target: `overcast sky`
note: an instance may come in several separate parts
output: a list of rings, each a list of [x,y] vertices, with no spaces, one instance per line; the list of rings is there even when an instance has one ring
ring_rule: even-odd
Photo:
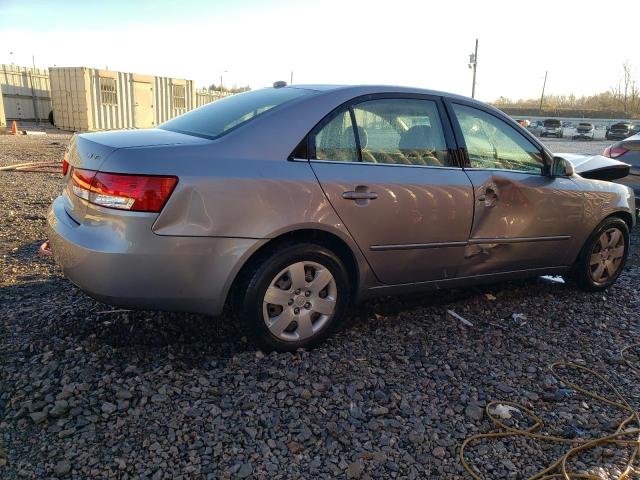
[[[221,73],[225,85],[267,86],[280,79],[288,81],[292,70],[294,83],[378,83],[417,86],[470,95],[472,76],[467,64],[475,39],[479,38],[477,98],[491,102],[500,96],[538,98],[546,69],[549,73],[546,92],[582,95],[604,91],[615,85],[621,76],[623,62],[629,60],[637,74],[640,69],[640,30],[631,27],[640,16],[640,1],[634,0],[624,4],[624,22],[621,11],[608,12],[601,1],[531,1],[449,0],[445,1],[361,0],[282,0],[186,1],[0,0],[0,63],[30,65],[33,54],[37,66],[83,66],[192,79],[200,86],[219,83]]]

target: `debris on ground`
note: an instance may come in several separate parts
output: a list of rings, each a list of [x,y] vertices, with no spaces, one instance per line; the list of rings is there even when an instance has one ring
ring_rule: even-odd
[[[446,311],[448,315],[462,323],[464,325],[469,327],[473,327],[473,323],[472,323],[463,317],[452,310],[448,309]]]
[[[518,408],[511,405],[503,404],[497,404],[494,408],[490,413],[494,416],[503,419],[510,419],[512,416],[511,412],[519,412]]]
[[[566,283],[563,277],[558,275],[546,275],[539,277],[542,281],[544,281],[554,283],[562,283],[562,284]]]

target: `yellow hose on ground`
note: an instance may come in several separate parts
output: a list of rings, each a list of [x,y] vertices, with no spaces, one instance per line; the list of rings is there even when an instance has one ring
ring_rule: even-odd
[[[529,478],[527,480],[574,479],[602,480],[600,476],[584,473],[574,473],[567,470],[567,461],[580,452],[605,444],[621,445],[634,447],[619,480],[629,479],[632,474],[640,475],[640,470],[634,469],[634,464],[640,452],[640,412],[631,406],[623,394],[601,374],[589,368],[570,362],[556,362],[549,367],[549,371],[556,379],[579,393],[629,413],[629,416],[620,422],[614,433],[598,438],[585,440],[564,438],[552,435],[545,435],[537,432],[544,424],[541,418],[529,409],[517,403],[505,401],[490,401],[484,410],[491,421],[500,431],[473,435],[465,439],[460,448],[459,457],[464,469],[476,480],[482,480],[481,476],[473,470],[465,458],[465,450],[468,445],[482,440],[511,437],[523,437],[540,440],[570,444],[571,448],[555,462]],[[560,367],[576,369],[595,377],[608,387],[615,395],[615,400],[586,389],[560,375],[557,371]],[[525,429],[520,429],[508,426],[493,414],[492,407],[498,405],[505,405],[513,407],[525,413],[533,421],[533,425]],[[640,343],[625,347],[620,352],[625,365],[635,373],[640,374],[640,368],[636,367],[625,355],[630,349],[640,347]],[[627,429],[628,425],[634,421],[637,428]],[[633,439],[624,438],[633,436]]]

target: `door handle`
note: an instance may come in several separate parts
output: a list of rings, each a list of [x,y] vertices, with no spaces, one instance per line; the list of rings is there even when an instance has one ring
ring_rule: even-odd
[[[348,192],[343,192],[342,197],[348,200],[374,200],[378,198],[378,194],[374,192],[364,191],[346,191]]]

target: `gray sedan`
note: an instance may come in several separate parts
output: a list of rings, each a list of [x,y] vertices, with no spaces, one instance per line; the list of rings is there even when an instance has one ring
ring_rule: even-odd
[[[577,174],[569,160],[554,156],[534,137],[497,109],[465,97],[421,89],[375,86],[277,86],[225,98],[187,113],[153,129],[80,134],[73,138],[64,161],[65,190],[52,204],[48,216],[51,246],[67,278],[93,297],[118,306],[221,314],[226,305],[264,348],[287,350],[318,345],[344,317],[349,304],[371,296],[461,286],[548,274],[570,275],[584,290],[602,290],[614,283],[624,266],[629,246],[629,229],[635,224],[633,191],[627,187]]]

